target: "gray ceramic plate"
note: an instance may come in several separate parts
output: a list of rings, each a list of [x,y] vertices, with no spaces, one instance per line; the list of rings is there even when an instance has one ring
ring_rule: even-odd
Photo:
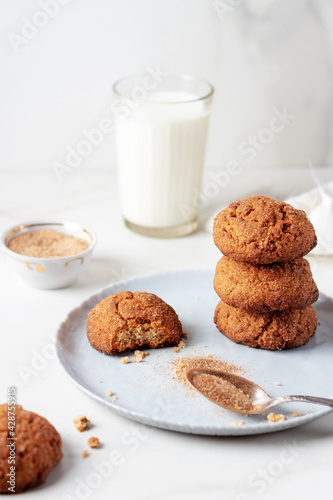
[[[182,270],[156,274],[136,278],[110,285],[91,296],[71,312],[59,328],[56,341],[59,360],[74,384],[88,395],[122,416],[160,428],[188,433],[212,435],[241,435],[271,432],[298,426],[327,414],[331,410],[326,407],[301,403],[281,406],[273,411],[285,414],[287,420],[269,424],[265,416],[242,417],[222,409],[199,395],[191,396],[191,392],[174,378],[173,363],[177,357],[212,354],[221,359],[242,367],[246,371],[246,376],[264,388],[270,395],[305,394],[332,398],[333,362],[333,300],[322,295],[316,305],[320,325],[316,334],[307,345],[297,349],[274,352],[250,348],[235,344],[219,333],[213,322],[214,310],[218,300],[213,288],[213,270]],[[172,348],[149,350],[149,354],[142,363],[120,364],[120,358],[125,354],[113,356],[103,355],[91,347],[86,337],[86,321],[88,312],[104,297],[122,290],[147,291],[158,295],[175,309],[188,335],[185,348],[175,354]],[[114,403],[105,393],[109,388],[118,396]],[[302,412],[300,417],[291,417],[293,411]],[[234,424],[243,419],[243,425]]]

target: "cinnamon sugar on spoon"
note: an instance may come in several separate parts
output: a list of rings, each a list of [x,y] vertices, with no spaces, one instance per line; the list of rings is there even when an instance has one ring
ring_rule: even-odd
[[[249,396],[242,391],[242,390],[226,380],[216,376],[202,373],[195,376],[195,387],[205,396],[212,401],[221,406],[231,408],[237,411],[249,412],[254,409],[252,402]]]

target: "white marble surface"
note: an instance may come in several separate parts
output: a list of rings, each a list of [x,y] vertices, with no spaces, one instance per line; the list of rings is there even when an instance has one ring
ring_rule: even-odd
[[[70,383],[53,356],[52,339],[58,325],[69,311],[95,290],[117,280],[161,270],[191,268],[213,268],[219,256],[205,223],[218,206],[252,194],[266,194],[280,199],[313,186],[308,170],[291,168],[284,170],[246,169],[216,195],[208,200],[202,214],[199,232],[186,238],[170,240],[147,239],[131,232],[124,227],[119,213],[115,173],[78,172],[67,176],[63,183],[59,183],[51,172],[36,171],[16,173],[3,171],[0,175],[1,195],[0,229],[28,219],[53,217],[77,220],[90,226],[96,231],[99,239],[91,266],[75,285],[64,290],[48,291],[28,289],[10,274],[2,254],[0,258],[1,347],[0,352],[1,380],[1,401],[6,398],[6,385],[17,385],[18,401],[24,406],[49,418],[63,437],[64,457],[61,463],[53,472],[44,486],[26,493],[23,498],[57,500],[121,498],[125,500],[185,500],[262,499],[279,500],[284,497],[309,499],[326,497],[331,488],[333,429],[333,413],[308,425],[284,432],[249,437],[225,438],[194,436],[153,429],[122,418],[88,398]],[[86,447],[86,434],[76,432],[71,419],[82,412],[92,419],[94,426],[90,434],[98,436],[104,444],[101,449],[92,451],[89,458],[82,460],[81,453]],[[310,258],[315,279],[321,291],[333,297],[333,257]],[[110,460],[110,453],[116,452],[113,471],[101,468],[102,463]],[[318,175],[326,181],[333,176],[332,168],[318,169]]]

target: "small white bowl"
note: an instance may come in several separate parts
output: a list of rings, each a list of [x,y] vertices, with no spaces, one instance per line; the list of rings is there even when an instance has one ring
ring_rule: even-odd
[[[64,221],[55,221],[51,222],[37,221],[33,221],[10,228],[2,234],[0,242],[4,252],[6,254],[13,269],[20,278],[27,284],[32,287],[42,289],[54,289],[67,287],[74,283],[78,277],[88,266],[91,260],[93,250],[97,241],[96,236],[91,230],[76,222]],[[23,233],[39,231],[43,229],[52,229],[68,235],[83,239],[89,242],[89,247],[84,251],[74,255],[65,257],[45,258],[25,256],[8,249],[8,244],[13,237]]]

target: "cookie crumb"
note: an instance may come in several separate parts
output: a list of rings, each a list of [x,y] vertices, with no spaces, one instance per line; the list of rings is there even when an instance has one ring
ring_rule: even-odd
[[[275,422],[281,421],[285,421],[286,419],[285,415],[273,413],[269,413],[267,416],[267,420],[272,423]]]
[[[142,362],[144,357],[145,357],[145,353],[141,351],[137,350],[133,353],[136,355],[132,357],[132,361],[135,362],[139,363]]]
[[[124,357],[123,357],[120,359],[120,363],[123,364],[127,364],[129,360],[128,356]]]
[[[117,396],[115,395],[114,394],[111,398],[111,401],[114,402],[117,400]]]
[[[232,426],[239,426],[244,425],[244,421],[242,420],[240,421],[234,421],[229,424]]]
[[[82,453],[82,458],[87,458],[89,454],[90,453],[86,450],[85,449]]]
[[[301,413],[299,412],[294,412],[290,415],[293,417],[300,417],[301,415]]]
[[[184,341],[180,341],[178,345],[179,348],[181,349],[186,347],[186,345]]]
[[[107,389],[106,391],[106,395],[109,397],[110,397],[114,394],[113,393],[111,389]]]
[[[173,350],[174,353],[178,353],[179,352],[179,348],[177,347],[176,346]]]
[[[276,386],[281,386],[281,385],[280,381],[275,381],[274,384]]]
[[[78,415],[73,421],[77,430],[80,432],[82,432],[88,429],[89,429],[91,422],[83,415]]]
[[[100,442],[98,438],[96,437],[90,437],[88,440],[88,444],[90,448],[98,448],[100,446]]]

